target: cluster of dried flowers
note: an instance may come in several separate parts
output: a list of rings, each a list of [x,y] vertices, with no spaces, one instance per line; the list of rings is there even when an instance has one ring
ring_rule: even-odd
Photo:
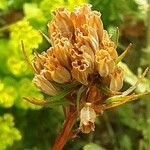
[[[74,106],[66,106],[70,108],[70,111],[66,111],[67,113],[77,111],[77,105],[76,101],[71,99],[76,99],[78,90],[84,85],[85,89],[80,98],[79,109],[80,113],[78,117],[80,118],[80,130],[84,133],[88,133],[94,130],[95,126],[94,125],[95,119],[97,114],[102,112],[102,110],[115,106],[120,105],[118,101],[115,101],[114,105],[104,105],[106,100],[113,96],[122,88],[123,84],[123,69],[117,65],[118,59],[118,55],[116,49],[117,45],[112,41],[106,30],[103,29],[103,24],[101,20],[101,14],[96,11],[92,11],[90,5],[84,5],[76,8],[73,12],[69,12],[66,8],[60,8],[54,12],[54,18],[48,25],[49,36],[51,40],[52,47],[50,47],[47,51],[40,54],[36,53],[36,55],[33,61],[33,67],[35,71],[35,76],[33,81],[38,88],[45,93],[51,96],[55,96],[63,90],[54,83],[63,84],[70,84],[74,82],[78,82],[80,84],[74,89],[70,89],[70,93],[67,95],[74,104]],[[124,97],[122,95],[127,96],[126,99],[120,102],[124,103],[130,99],[134,99],[138,96],[133,94],[132,97],[128,96],[135,88],[139,82],[137,82],[135,86],[132,87],[118,96],[117,99],[118,100],[119,96]],[[99,87],[104,85],[109,88],[107,88],[108,93],[103,92]]]
[[[54,12],[55,16],[53,20],[48,24],[49,34],[51,40],[52,46],[45,52],[41,54],[37,54],[33,62],[36,73],[33,81],[42,91],[51,96],[53,96],[60,92],[60,89],[52,84],[50,81],[54,81],[58,83],[70,83],[76,80],[82,84],[88,86],[94,83],[94,79],[97,78],[109,86],[110,90],[114,91],[118,91],[122,88],[123,84],[123,70],[115,64],[116,59],[117,61],[118,55],[116,50],[116,46],[110,38],[106,30],[103,29],[103,24],[100,18],[101,14],[96,11],[92,11],[90,5],[85,5],[76,8],[74,12],[70,12],[64,8],[59,9]],[[87,122],[82,121],[83,115],[81,117],[81,124],[87,124]],[[89,132],[90,130],[86,131],[81,128],[83,132]],[[83,114],[83,110],[82,109],[81,114]],[[94,111],[92,114],[94,115]]]
[[[101,14],[96,11],[91,11],[91,7],[88,5],[84,5],[84,6],[76,8],[74,12],[70,12],[64,8],[61,8],[55,11],[55,16],[53,21],[48,24],[49,34],[52,42],[52,46],[45,52],[36,56],[34,62],[34,66],[37,72],[33,81],[39,88],[47,94],[51,95],[55,95],[59,90],[48,81],[52,80],[59,83],[66,83],[71,82],[75,80],[85,85],[89,85],[94,77],[98,73],[101,78],[106,78],[109,85],[111,91],[116,91],[120,90],[123,84],[123,72],[121,68],[114,64],[118,56],[114,42],[110,38],[107,32],[103,29],[103,25],[100,18]]]

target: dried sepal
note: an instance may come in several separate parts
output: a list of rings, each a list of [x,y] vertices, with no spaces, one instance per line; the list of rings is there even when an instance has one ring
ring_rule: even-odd
[[[95,127],[95,126],[94,122],[95,124],[96,114],[94,110],[91,106],[91,103],[86,103],[86,105],[81,109],[80,114],[80,127],[79,127],[82,132],[85,133],[91,133],[89,132],[94,131]]]

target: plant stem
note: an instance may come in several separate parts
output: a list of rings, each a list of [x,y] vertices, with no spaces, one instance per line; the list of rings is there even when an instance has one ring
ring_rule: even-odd
[[[70,137],[72,128],[76,120],[77,116],[77,112],[72,112],[74,113],[70,113],[66,119],[64,123],[63,129],[62,129],[60,133],[56,139],[54,144],[52,150],[62,150],[62,149],[69,139]]]
[[[147,54],[148,58],[147,62],[149,62],[150,54],[150,14],[149,16],[150,10],[150,0],[146,1],[148,2],[148,8],[149,6],[147,13]],[[150,116],[150,102],[148,100],[150,98],[147,97],[145,98],[143,98],[147,100],[147,103],[146,102],[147,108],[147,132],[148,130],[147,135],[147,145],[149,146],[147,146],[149,150],[150,144],[150,118],[149,120]]]

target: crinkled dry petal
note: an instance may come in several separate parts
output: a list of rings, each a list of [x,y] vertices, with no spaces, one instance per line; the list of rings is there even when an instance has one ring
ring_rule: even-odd
[[[83,27],[77,30],[76,31],[75,33],[76,37],[76,41],[79,43],[84,43],[82,44],[87,45],[89,46],[93,49],[94,53],[96,50],[99,50],[99,38],[97,32],[97,30],[96,29],[91,27],[86,24],[82,26]]]
[[[70,81],[71,80],[71,76],[68,70],[65,68],[61,66],[57,67],[56,70],[52,71],[51,72],[51,78],[56,82],[61,83],[65,83]]]
[[[44,67],[44,65],[46,61],[47,54],[44,52],[41,54],[36,54],[36,56],[33,61],[33,64],[37,72],[40,73],[40,72]]]
[[[85,61],[87,60],[82,59],[80,60],[76,60],[72,62],[72,68],[71,73],[73,78],[85,85],[89,84],[88,83],[88,77],[92,70],[89,65],[89,62]]]
[[[50,83],[46,78],[41,75],[35,75],[34,80],[33,78],[33,82],[40,90],[41,88],[42,93],[43,91],[44,93],[49,95],[52,96],[56,95],[59,91],[59,90]]]
[[[70,39],[72,38],[74,31],[74,27],[72,21],[70,19],[70,12],[69,12],[64,8],[59,8],[59,9],[55,11],[55,18],[54,23],[52,20],[52,24],[48,24],[50,36],[51,35],[54,33],[58,33],[59,30],[61,34],[64,37],[66,37]],[[57,30],[56,28],[57,26]]]
[[[72,46],[68,39],[62,38],[61,40],[57,39],[59,40],[55,41],[54,48],[54,53],[61,65],[69,69],[71,68],[70,52],[70,49],[72,49]]]
[[[95,124],[96,114],[93,108],[91,108],[90,104],[92,103],[87,103],[86,106],[81,109],[80,114],[80,128],[83,133],[91,133],[89,132],[94,131],[95,127],[95,126],[94,122]]]
[[[95,13],[93,10],[93,15],[90,16],[89,23],[88,22],[89,26],[90,26],[94,28],[95,29],[96,29],[98,35],[99,41],[99,43],[102,39],[103,35],[103,24],[100,18],[101,14],[95,11]]]
[[[116,59],[118,56],[117,51],[116,51],[114,42],[110,39],[109,34],[108,35],[107,31],[104,30],[101,44],[100,43],[100,48],[108,51],[110,55],[113,60],[117,60]]]
[[[121,67],[116,67],[111,75],[110,88],[110,90],[114,91],[118,91],[122,88],[123,84],[123,71]]]
[[[88,17],[91,13],[91,5],[87,4],[84,5],[80,7],[76,7],[76,8],[74,12],[71,12],[70,18],[72,21],[75,28],[79,28],[83,25],[87,23],[88,20],[86,20],[90,17]]]
[[[107,50],[113,60],[116,60],[118,58],[118,54],[116,50],[112,47],[108,47]]]
[[[96,60],[97,70],[102,77],[105,77],[109,75],[113,70],[115,66],[115,64],[109,53],[105,50],[99,50],[101,51],[97,51],[95,58],[96,56]]]
[[[95,56],[93,51],[91,47],[87,45],[84,45],[80,43],[76,44],[75,43],[76,50],[75,48],[76,51],[71,55],[76,59],[78,58],[81,59],[83,58],[89,62],[89,65],[91,69],[94,70],[94,66]],[[95,71],[91,71],[93,72]]]
[[[48,59],[47,60],[44,66],[45,66],[46,70],[48,70],[44,75],[45,77],[49,77],[46,79],[51,79],[55,81],[56,82],[61,83],[65,83],[70,81],[71,80],[71,76],[69,72],[65,67],[61,66],[61,65],[57,59],[57,58],[52,57]]]

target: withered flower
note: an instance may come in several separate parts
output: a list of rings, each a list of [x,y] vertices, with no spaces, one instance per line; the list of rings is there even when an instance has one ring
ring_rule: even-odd
[[[97,69],[99,73],[102,77],[106,77],[107,76],[114,70],[115,64],[114,60],[112,59],[110,53],[109,55],[108,51],[104,50],[99,50],[101,51],[97,51],[96,55],[96,59]]]
[[[86,105],[81,109],[80,114],[80,128],[83,133],[91,133],[89,132],[94,131],[95,127],[95,126],[94,122],[95,124],[96,114],[94,110],[91,106],[91,103],[86,103]]]
[[[123,84],[123,71],[121,67],[115,67],[114,71],[111,73],[110,78],[111,76],[110,86],[110,90],[114,91],[118,91],[122,88]]]
[[[45,93],[52,96],[54,105],[54,100],[59,98],[59,103],[65,100],[70,103],[64,106],[64,110],[66,118],[62,132],[54,144],[53,150],[61,150],[72,134],[71,130],[77,118],[80,118],[80,125],[79,130],[84,133],[94,132],[96,115],[102,113],[106,109],[118,106],[129,101],[136,99],[144,95],[150,94],[149,91],[141,94],[129,94],[135,89],[146,73],[147,69],[137,83],[127,91],[123,92],[117,92],[123,87],[123,81],[124,73],[122,68],[118,66],[118,62],[125,56],[126,52],[118,56],[116,49],[117,45],[111,39],[108,33],[103,28],[103,24],[101,20],[101,14],[96,11],[92,11],[90,5],[84,5],[79,7],[77,7],[73,12],[69,12],[66,8],[58,8],[54,13],[54,18],[48,25],[49,38],[50,36],[52,46],[46,51],[40,54],[36,53],[33,61],[33,65],[29,63],[29,61],[25,53],[23,43],[22,46],[25,57],[32,70],[34,70],[35,74],[33,81],[38,88]],[[27,97],[26,100],[39,105],[35,98],[30,100]],[[52,102],[42,101],[41,105],[45,105]]]

